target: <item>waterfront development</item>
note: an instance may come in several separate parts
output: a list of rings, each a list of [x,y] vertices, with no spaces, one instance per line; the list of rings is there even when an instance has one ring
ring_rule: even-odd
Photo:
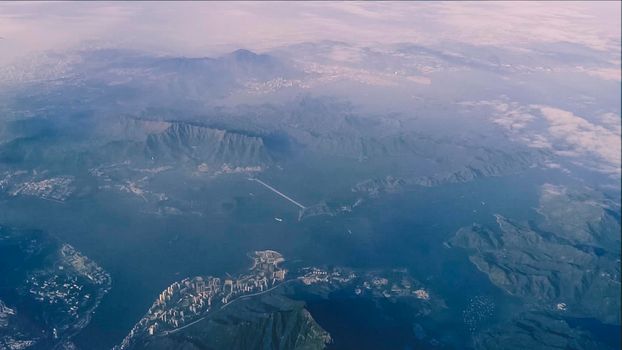
[[[43,232],[4,227],[0,225],[0,291],[4,292],[0,305],[0,349],[24,349],[33,346],[42,349],[71,348],[74,336],[87,326],[100,302],[112,287],[112,280],[110,274],[94,261],[69,244],[60,242],[52,236]],[[19,262],[20,270],[10,269],[8,262],[12,264]],[[7,293],[6,285],[12,286],[11,293]]]
[[[253,264],[248,273],[235,277],[211,277],[213,276],[186,278],[172,284],[162,292],[143,318],[135,325],[119,347],[119,349],[128,349],[136,337],[166,335],[198,321],[205,317],[210,313],[223,308],[240,297],[252,295],[266,291],[284,281],[288,271],[280,266],[284,259],[280,253],[270,250],[253,252]]]
[[[301,267],[292,272],[282,266],[285,260],[281,254],[272,250],[263,250],[248,255],[254,261],[248,272],[235,277],[229,276],[224,277],[202,276],[188,277],[172,284],[159,294],[157,298],[146,314],[132,329],[125,339],[116,349],[121,350],[139,348],[150,342],[155,337],[166,337],[183,331],[203,321],[216,313],[220,313],[236,302],[243,300],[259,300],[260,296],[273,292],[275,296],[290,295],[294,289],[304,293],[321,294],[334,292],[343,293],[353,298],[375,298],[395,301],[405,299],[419,300],[429,307],[435,304],[442,305],[442,299],[431,300],[430,294],[422,283],[412,278],[406,270],[359,270],[343,267]],[[288,293],[283,287],[289,283],[295,288]]]

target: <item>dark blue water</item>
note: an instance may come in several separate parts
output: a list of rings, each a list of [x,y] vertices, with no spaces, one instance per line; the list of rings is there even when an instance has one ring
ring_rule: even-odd
[[[565,318],[570,327],[577,328],[590,332],[594,338],[596,340],[600,343],[607,345],[614,349],[618,349],[622,348],[621,326],[604,324],[596,319],[588,318]]]
[[[415,188],[403,193],[390,195],[382,199],[365,203],[359,210],[344,219],[319,219],[310,225],[321,225],[354,227],[358,225],[359,229],[352,229],[352,235],[318,234],[322,246],[340,246],[343,253],[334,258],[348,265],[363,268],[389,268],[404,267],[433,293],[433,297],[443,298],[448,309],[442,314],[431,317],[414,317],[418,311],[404,305],[392,308],[369,301],[338,297],[309,303],[309,309],[315,318],[334,338],[333,348],[360,349],[397,349],[434,347],[436,342],[459,348],[469,345],[471,335],[464,324],[462,314],[471,299],[477,296],[485,296],[495,302],[496,312],[487,323],[497,323],[508,317],[519,302],[491,284],[486,275],[478,271],[469,261],[465,251],[445,247],[443,243],[461,227],[476,222],[489,225],[496,225],[494,214],[501,214],[520,221],[537,220],[537,215],[532,208],[537,207],[538,191],[536,185],[542,180],[539,173],[524,176],[492,179],[464,184],[447,185],[439,188]],[[413,329],[415,322],[425,329],[426,336],[424,340],[417,338]]]
[[[461,227],[475,223],[495,225],[493,214],[500,214],[519,221],[539,220],[533,208],[537,206],[538,186],[545,182],[561,183],[552,174],[535,171],[516,176],[429,188],[415,187],[404,192],[366,201],[353,212],[337,217],[323,216],[297,222],[297,208],[254,183],[239,178],[201,187],[183,184],[205,215],[161,216],[135,212],[142,204],[140,199],[101,192],[93,198],[61,204],[45,201],[17,200],[1,203],[0,218],[5,223],[24,224],[45,229],[75,246],[108,270],[113,277],[113,289],[104,299],[89,325],[75,340],[79,346],[91,349],[107,349],[118,344],[149,307],[159,292],[176,280],[195,275],[219,275],[242,272],[249,265],[246,252],[261,249],[274,249],[282,252],[287,259],[300,261],[304,265],[339,265],[357,268],[405,268],[448,306],[444,314],[424,319],[414,318],[415,310],[370,301],[341,298],[310,304],[309,308],[317,321],[331,333],[337,347],[358,348],[366,344],[398,349],[423,346],[433,339],[448,343],[469,341],[461,316],[471,298],[483,295],[495,301],[498,312],[490,322],[497,322],[508,316],[516,301],[492,285],[484,274],[477,271],[461,249],[449,249],[442,244]],[[272,184],[305,204],[313,203],[320,197],[306,185],[296,186],[295,176],[286,181]],[[424,326],[428,335],[425,342],[418,340],[413,329],[414,322]],[[283,222],[274,221],[275,216],[283,218]]]

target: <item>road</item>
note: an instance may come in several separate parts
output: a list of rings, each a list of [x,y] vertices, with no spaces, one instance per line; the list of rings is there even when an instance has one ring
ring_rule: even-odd
[[[269,292],[283,285],[296,280],[289,280],[278,284],[264,291],[254,293],[246,295],[241,296],[232,300],[228,303],[220,307],[217,311],[223,310],[230,305],[235,302],[241,300],[251,297],[261,295]],[[158,336],[165,336],[169,334],[175,333],[183,329],[191,326],[203,320],[213,313],[215,311],[211,311],[208,315],[202,317],[188,324],[178,328],[168,331],[163,332]]]
[[[175,333],[181,330],[199,322],[205,319],[208,316],[204,316],[188,324],[170,331],[165,331],[160,334],[160,336],[165,336],[169,334]]]
[[[261,184],[272,191],[291,202],[302,209],[305,209],[305,206],[296,201],[288,196],[279,191],[278,190],[259,179],[255,178],[249,178],[250,181],[255,181]]]

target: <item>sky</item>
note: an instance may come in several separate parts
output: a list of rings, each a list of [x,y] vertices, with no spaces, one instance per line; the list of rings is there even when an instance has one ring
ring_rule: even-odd
[[[520,48],[535,44],[562,42],[576,43],[601,51],[620,52],[620,2],[424,2],[158,2],[38,2],[0,2],[0,64],[7,64],[25,55],[48,50],[61,50],[82,45],[97,45],[129,47],[171,54],[194,56],[213,55],[240,48],[262,51],[284,45],[309,41],[335,40],[364,45],[379,43],[411,42],[424,44],[455,41],[469,44],[505,46]]]

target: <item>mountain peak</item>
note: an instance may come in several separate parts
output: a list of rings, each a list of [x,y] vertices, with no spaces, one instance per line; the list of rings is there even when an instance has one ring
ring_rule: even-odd
[[[236,60],[248,61],[252,61],[257,59],[258,58],[267,55],[261,55],[246,49],[237,49],[229,54],[228,56]]]
[[[257,56],[257,54],[247,49],[240,48],[230,53],[232,54],[230,55],[242,57],[247,56],[252,57]]]

